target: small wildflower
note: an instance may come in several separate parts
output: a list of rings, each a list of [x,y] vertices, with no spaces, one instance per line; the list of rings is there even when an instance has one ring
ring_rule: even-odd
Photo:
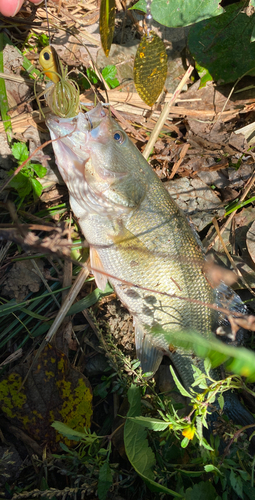
[[[186,427],[182,432],[182,435],[188,439],[191,440],[193,439],[195,432],[195,427],[190,425],[191,426]]]

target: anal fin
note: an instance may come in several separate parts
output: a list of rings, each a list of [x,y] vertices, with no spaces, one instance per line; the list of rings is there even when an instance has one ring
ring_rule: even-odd
[[[104,269],[100,258],[97,251],[96,251],[94,247],[90,247],[90,261],[93,274],[98,288],[103,291],[105,290],[107,282],[107,275],[105,274],[100,273],[100,268],[103,272],[105,270]]]
[[[140,361],[142,369],[144,373],[151,372],[154,374],[157,370],[162,360],[163,354],[162,350],[161,350],[154,344],[153,340],[153,336],[146,332],[142,326],[134,319],[135,329],[135,338],[136,350],[137,356]]]

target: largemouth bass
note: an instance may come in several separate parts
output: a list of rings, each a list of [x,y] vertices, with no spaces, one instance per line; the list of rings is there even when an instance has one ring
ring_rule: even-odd
[[[169,345],[163,331],[179,332],[187,330],[200,332],[204,336],[210,339],[218,314],[206,305],[215,303],[215,292],[203,272],[205,260],[201,245],[185,216],[170,196],[153,170],[122,129],[99,104],[94,110],[71,119],[62,119],[51,115],[46,120],[52,139],[60,139],[53,143],[56,160],[61,174],[68,187],[71,206],[90,248],[91,264],[98,287],[104,289],[108,278],[119,298],[134,317],[136,351],[144,372],[156,372],[164,354],[168,355],[178,372],[185,387],[189,388],[194,381],[192,363],[204,371],[202,362],[191,353]],[[224,394],[226,414],[242,425],[254,423],[253,417],[243,408],[235,394],[228,392]],[[214,371],[213,378],[220,379],[219,373]]]

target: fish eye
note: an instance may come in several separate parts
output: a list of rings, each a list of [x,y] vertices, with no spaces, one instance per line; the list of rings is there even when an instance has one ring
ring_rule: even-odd
[[[123,143],[125,138],[123,133],[120,131],[116,131],[118,132],[115,132],[113,136],[114,140],[120,144],[122,144]]]
[[[43,56],[46,61],[48,61],[50,59],[51,55],[50,56],[49,52],[44,52]]]

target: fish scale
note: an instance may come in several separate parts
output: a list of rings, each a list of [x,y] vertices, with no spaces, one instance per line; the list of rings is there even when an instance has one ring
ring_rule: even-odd
[[[205,260],[202,248],[187,219],[166,190],[156,174],[119,125],[99,105],[92,111],[67,120],[51,116],[46,120],[52,139],[60,138],[53,143],[57,165],[69,190],[71,207],[90,246],[91,265],[99,288],[104,288],[108,277],[119,298],[133,316],[134,320],[137,355],[145,372],[156,372],[164,354],[168,355],[176,368],[187,390],[194,381],[192,363],[204,371],[203,362],[191,353],[169,345],[163,330],[177,334],[185,330],[199,332],[209,339],[218,314],[204,303],[215,303],[215,292],[202,272]],[[241,405],[236,395],[229,392],[224,395],[226,412],[239,423],[253,423],[254,419]],[[216,379],[220,379],[220,371],[214,370],[211,375]]]

